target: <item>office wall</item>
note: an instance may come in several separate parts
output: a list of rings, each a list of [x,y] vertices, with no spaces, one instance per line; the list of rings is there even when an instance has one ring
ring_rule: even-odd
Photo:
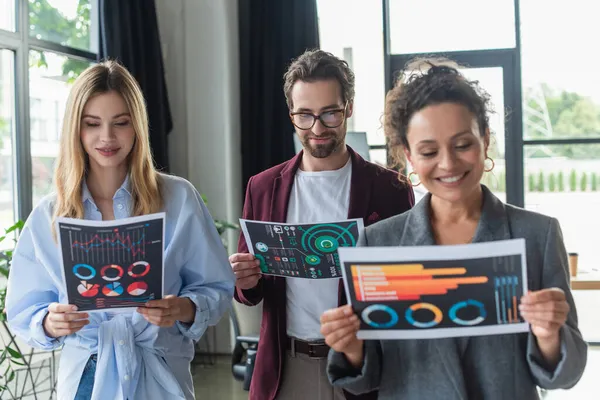
[[[172,173],[188,178],[208,199],[209,208],[214,217],[234,221],[240,216],[242,208],[239,97],[238,27],[237,0],[156,0],[157,12],[166,72],[167,88],[175,127],[169,137],[169,151]],[[225,316],[217,327],[216,332],[208,332],[207,338],[216,340],[213,348],[219,353],[228,353],[231,349],[229,318]],[[232,250],[237,243],[237,234],[230,233],[227,238]]]

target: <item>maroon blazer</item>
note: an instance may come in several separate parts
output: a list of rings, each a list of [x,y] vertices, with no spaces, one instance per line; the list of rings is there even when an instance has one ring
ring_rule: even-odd
[[[279,387],[285,358],[287,334],[286,309],[286,282],[285,277],[263,276],[256,287],[248,290],[236,289],[234,296],[237,301],[246,305],[253,306],[263,301],[263,310],[258,349],[251,384],[249,400],[274,400]],[[401,183],[396,172],[366,161],[348,146],[352,164],[351,186],[348,218],[363,218],[365,226],[386,218],[405,212],[414,205],[414,195],[411,185]],[[243,212],[243,219],[286,223],[288,204],[296,172],[299,167],[303,151],[290,160],[253,176],[248,182]],[[339,295],[339,305],[347,304],[343,283],[340,278]],[[242,233],[238,245],[238,253],[248,253],[248,248]],[[376,392],[358,397],[346,393],[346,398],[361,399],[376,398]]]

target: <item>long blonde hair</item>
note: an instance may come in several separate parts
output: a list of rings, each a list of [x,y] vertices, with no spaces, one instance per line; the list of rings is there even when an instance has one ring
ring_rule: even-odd
[[[53,222],[59,217],[84,218],[84,209],[82,199],[82,187],[89,164],[88,157],[80,140],[80,129],[83,110],[89,99],[96,95],[113,91],[121,95],[129,110],[136,137],[133,148],[128,158],[129,164],[130,190],[133,202],[132,215],[136,216],[158,212],[163,204],[159,174],[154,167],[149,142],[149,125],[145,102],[141,89],[132,75],[121,65],[114,61],[105,61],[89,67],[76,79],[68,97],[64,117],[59,151],[54,176],[57,196],[54,208]]]

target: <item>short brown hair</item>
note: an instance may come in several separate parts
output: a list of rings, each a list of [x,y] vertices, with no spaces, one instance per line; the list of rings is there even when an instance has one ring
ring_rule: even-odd
[[[291,96],[292,87],[297,81],[312,82],[319,80],[337,79],[342,89],[343,102],[353,102],[355,91],[354,87],[355,83],[355,78],[354,74],[345,60],[338,58],[332,54],[321,50],[307,50],[292,62],[284,76],[284,92],[289,109],[293,107]]]

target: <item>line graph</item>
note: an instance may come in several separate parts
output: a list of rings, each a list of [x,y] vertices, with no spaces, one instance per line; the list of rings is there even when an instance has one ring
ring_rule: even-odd
[[[85,232],[69,231],[69,235],[71,259],[74,262],[97,263],[104,263],[110,260],[116,260],[117,262],[134,261],[140,259],[146,255],[146,245],[152,243],[146,238],[145,225],[124,231],[116,229],[111,232],[103,232],[91,233]]]

